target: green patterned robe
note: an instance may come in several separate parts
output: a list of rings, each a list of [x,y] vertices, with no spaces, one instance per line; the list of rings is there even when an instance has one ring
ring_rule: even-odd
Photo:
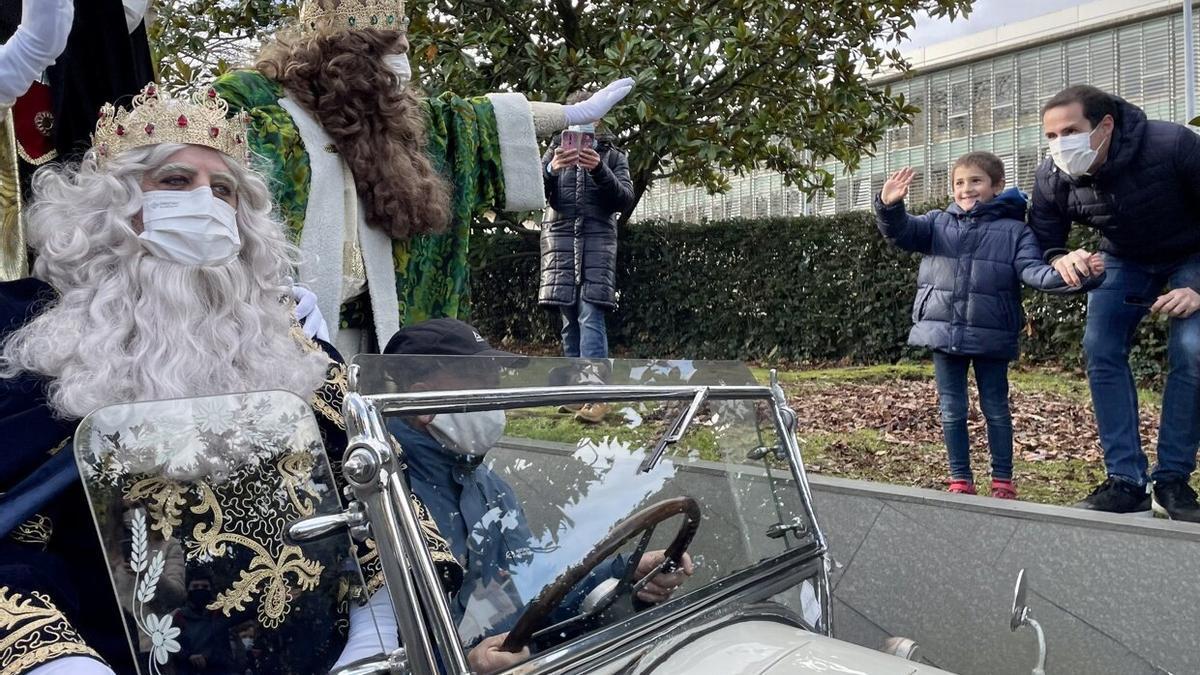
[[[505,192],[495,111],[487,97],[463,98],[448,93],[425,101],[431,163],[452,183],[452,220],[445,234],[416,236],[408,240],[393,240],[393,251],[401,326],[436,317],[459,317],[466,313],[469,288],[468,246],[471,221],[488,210],[505,204]],[[213,85],[234,111],[242,108],[250,114],[250,143],[252,151],[271,162],[261,170],[268,178],[281,217],[295,243],[299,242],[308,203],[310,178],[309,157],[292,116],[278,103],[286,93],[280,85],[255,71],[234,71],[219,78]],[[343,328],[370,328],[370,301],[363,295],[342,305],[340,321]]]

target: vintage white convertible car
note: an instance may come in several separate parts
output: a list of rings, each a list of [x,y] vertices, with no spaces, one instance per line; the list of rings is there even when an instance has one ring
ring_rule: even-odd
[[[531,650],[509,673],[819,673],[926,674],[946,672],[920,662],[910,641],[892,641],[889,654],[834,639],[826,541],[816,521],[791,412],[778,385],[757,383],[744,364],[686,361],[589,362],[535,358],[360,356],[352,370],[342,412],[348,443],[335,480],[310,406],[291,394],[272,392],[124,405],[98,410],[80,426],[75,446],[141,674],[184,672],[197,654],[227,673],[319,673],[338,663],[341,673],[469,673],[468,651],[486,636],[504,634],[507,651]],[[480,514],[461,513],[465,528],[441,527],[451,551],[430,551],[428,531],[462,495],[444,501],[412,468],[422,457],[396,431],[414,417],[505,410],[505,433],[480,461],[453,470],[458,490],[482,490]],[[655,572],[637,581],[633,572],[645,552],[666,550],[660,572],[676,568],[686,551],[696,570],[670,598],[656,605],[635,598]],[[610,404],[602,425],[582,425],[558,407],[593,402]],[[458,592],[445,592],[448,553],[464,565],[466,581]],[[346,630],[360,646],[366,634],[376,655],[345,664]],[[186,606],[178,589],[198,586],[213,592],[205,607]],[[427,386],[442,371],[471,386],[450,390]],[[369,573],[364,579],[351,548],[353,539]]]

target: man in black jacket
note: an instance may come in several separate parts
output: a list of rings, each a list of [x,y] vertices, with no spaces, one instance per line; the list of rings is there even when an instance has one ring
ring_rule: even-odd
[[[1087,275],[1086,251],[1067,252],[1066,241],[1072,222],[1081,222],[1099,230],[1108,276],[1102,285],[1089,293],[1087,325],[1084,340],[1089,380],[1108,477],[1079,507],[1114,512],[1154,511],[1169,518],[1200,522],[1196,493],[1188,486],[1200,440],[1200,281],[1200,137],[1183,125],[1147,119],[1142,109],[1092,86],[1081,85],[1067,88],[1048,101],[1043,108],[1043,126],[1052,154],[1037,170],[1030,224],[1053,265],[1070,284]],[[1137,327],[1149,312],[1170,318],[1169,369],[1164,390],[1157,463],[1151,475],[1140,444],[1137,393],[1127,357]],[[1153,482],[1152,497],[1146,493],[1150,478]]]
[[[542,161],[546,196],[550,207],[542,224],[541,243],[541,283],[539,291],[539,305],[559,307],[562,317],[562,333],[565,357],[604,359],[609,355],[604,312],[616,307],[616,275],[617,221],[622,212],[630,212],[635,196],[625,153],[613,146],[609,135],[602,134],[596,137],[595,146],[565,150],[560,146],[561,136],[555,139]],[[599,422],[607,411],[603,404],[587,404],[578,411],[577,418],[586,422]],[[581,96],[576,93],[568,102]]]

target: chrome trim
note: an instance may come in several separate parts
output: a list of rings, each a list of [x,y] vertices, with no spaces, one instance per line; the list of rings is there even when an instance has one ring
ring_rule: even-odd
[[[655,386],[643,385],[592,385],[560,387],[531,387],[365,395],[381,414],[435,414],[440,412],[506,409],[554,404],[670,400],[694,400],[701,391],[707,390],[709,400],[772,400],[772,391],[769,387],[736,385]]]
[[[469,671],[434,564],[423,539],[417,517],[398,461],[391,449],[381,418],[370,402],[357,393],[348,392],[343,407],[349,441],[344,460],[344,474],[357,500],[364,505],[368,516],[409,667],[417,675],[439,675],[444,672],[465,674]],[[427,626],[422,608],[432,614]],[[439,651],[446,668],[439,668]]]
[[[812,504],[812,495],[795,432],[796,415],[787,405],[786,397],[778,379],[777,371],[773,369],[770,372],[770,385],[772,406],[776,427],[777,435],[782,442],[797,485],[801,492],[803,509],[813,528],[813,532],[819,547],[822,559],[828,562],[828,545],[817,519]],[[823,625],[820,632],[829,637],[833,635],[832,599],[830,593],[830,584],[828,565],[824,565],[821,574],[823,583],[818,585],[819,599],[821,604]]]

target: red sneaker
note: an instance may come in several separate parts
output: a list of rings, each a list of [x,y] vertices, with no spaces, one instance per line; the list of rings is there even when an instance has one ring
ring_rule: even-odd
[[[993,479],[991,485],[991,496],[998,499],[1017,500],[1017,493],[1012,480],[997,479]]]
[[[973,482],[965,479],[951,479],[949,483],[948,492],[958,494],[963,494],[974,495],[977,493]]]

